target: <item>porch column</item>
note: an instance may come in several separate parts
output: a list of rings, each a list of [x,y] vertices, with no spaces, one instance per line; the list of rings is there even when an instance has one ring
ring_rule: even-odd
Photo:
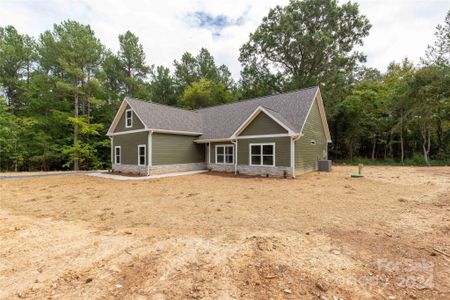
[[[208,142],[208,164],[211,164],[211,144],[212,143]]]

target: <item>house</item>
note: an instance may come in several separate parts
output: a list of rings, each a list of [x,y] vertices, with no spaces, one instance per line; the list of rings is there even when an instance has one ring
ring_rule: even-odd
[[[280,94],[252,99],[195,110],[188,110],[130,98],[124,99],[107,133],[111,140],[112,170],[120,172],[132,172],[146,175],[207,169],[217,171],[241,173],[242,174],[294,177],[299,174],[318,169],[318,160],[327,159],[327,145],[331,140],[319,87],[313,87]]]

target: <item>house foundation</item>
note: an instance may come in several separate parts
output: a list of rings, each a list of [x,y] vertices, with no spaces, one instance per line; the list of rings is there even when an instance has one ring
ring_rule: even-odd
[[[240,174],[253,175],[265,176],[269,175],[271,177],[292,177],[292,168],[288,167],[272,166],[257,166],[241,165],[237,165],[237,169]],[[208,164],[208,169],[212,171],[223,172],[235,172],[235,165],[213,164]]]

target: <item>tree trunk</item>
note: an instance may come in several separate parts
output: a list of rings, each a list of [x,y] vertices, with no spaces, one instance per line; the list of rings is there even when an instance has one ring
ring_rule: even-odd
[[[442,150],[443,142],[443,131],[441,118],[439,117],[441,113],[439,109],[438,113],[437,124],[436,134],[437,133],[437,145],[439,150]]]
[[[426,149],[426,142],[424,141],[422,145],[423,147],[423,152],[425,161],[427,166],[429,166],[428,155]]]
[[[334,143],[333,142],[334,146],[334,152],[333,150],[335,157],[334,157],[335,159],[340,148],[338,148],[339,146],[338,134],[338,130],[337,125],[334,125],[334,135],[333,139]],[[342,157],[342,152],[340,155],[341,159]]]
[[[424,158],[425,161],[427,166],[430,166],[429,157],[430,146],[431,138],[429,131],[429,129],[425,126],[424,126],[421,131],[422,131],[422,135],[423,139],[422,146],[423,150]]]
[[[427,150],[428,162],[428,166],[431,166],[431,162],[429,160],[429,155],[431,147],[431,130],[429,127],[427,130]]]
[[[350,161],[352,162],[353,160],[353,145],[351,142],[349,146]]]
[[[388,148],[388,156],[392,159],[394,159],[394,152],[393,147],[394,135],[392,131],[391,131],[389,139],[389,143],[387,144]]]
[[[17,142],[16,140],[14,148],[15,150],[14,149],[15,154],[14,165],[14,171],[17,172],[18,170],[18,166],[17,168],[18,163],[17,158]]]
[[[384,161],[388,160],[387,159],[388,145],[388,143],[385,144],[384,155]]]
[[[77,94],[75,94],[74,101],[74,116],[77,120],[79,117],[79,95]],[[74,125],[74,147],[77,147],[78,141],[79,130],[78,125],[76,122]],[[78,155],[79,155],[77,150],[75,150],[74,155],[74,170],[79,170],[79,159]]]
[[[377,140],[376,136],[375,135],[373,142],[371,157],[371,160],[374,161],[375,159],[376,148]]]
[[[392,135],[392,131],[390,131],[390,132],[386,140],[385,141],[384,154],[383,158],[385,162],[386,161],[388,156],[388,151],[390,147],[391,143]]]
[[[401,110],[401,117],[400,136],[400,140],[401,156],[401,162],[403,165],[404,157],[404,147],[403,130],[403,110]]]

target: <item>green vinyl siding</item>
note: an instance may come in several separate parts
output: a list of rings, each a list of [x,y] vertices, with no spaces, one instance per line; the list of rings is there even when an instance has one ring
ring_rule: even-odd
[[[198,138],[194,136],[153,133],[152,140],[152,165],[179,164],[206,162],[205,161],[205,146],[202,144],[198,144],[193,141]]]
[[[280,134],[287,133],[287,130],[274,121],[273,119],[263,112],[260,112],[257,116],[244,130],[239,136],[248,135],[254,135],[275,134]]]
[[[139,132],[135,133],[132,133],[117,135],[113,137],[113,151],[117,145],[121,147],[121,164],[127,164],[138,165],[138,146],[143,144],[147,145],[148,139],[148,132]],[[147,160],[147,152],[146,154],[146,162]]]
[[[127,104],[126,108],[122,114],[114,131],[115,132],[120,132],[134,130],[142,129],[146,128],[144,126],[137,116],[133,110],[132,112],[132,116],[133,114],[132,121],[132,127],[128,128],[125,127],[125,120],[126,110],[130,109],[130,106],[128,105]]]
[[[317,161],[324,158],[324,150],[326,155],[327,143],[317,101],[314,102],[304,127],[303,132],[304,135],[295,143],[295,157],[296,173],[302,173],[317,169]],[[311,144],[312,139],[317,143],[315,145]]]
[[[211,143],[210,146],[210,162],[213,164],[217,163],[216,162],[216,157],[215,153],[216,149],[216,145],[234,145],[230,142],[226,142],[226,141],[224,142],[219,142]],[[235,159],[235,150],[233,153]],[[235,161],[234,158],[233,161]]]
[[[275,143],[275,166],[286,167],[290,167],[290,137],[280,137],[276,138],[263,138],[241,139],[238,140],[238,165],[249,165],[249,144],[254,143]]]

